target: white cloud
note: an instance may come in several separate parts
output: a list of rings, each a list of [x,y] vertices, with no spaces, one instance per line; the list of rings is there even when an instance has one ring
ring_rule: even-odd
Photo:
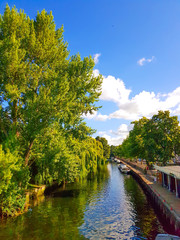
[[[92,114],[91,114],[88,112],[87,114],[83,114],[82,117],[83,118],[85,118],[89,120],[95,118],[97,116],[97,112],[95,111],[94,110]]]
[[[116,78],[112,76],[107,76],[109,77],[103,77],[102,89],[102,93],[100,97],[101,100],[112,101],[117,103],[120,102],[126,102],[128,99],[131,92],[131,90],[130,89],[126,89],[124,82],[121,79],[117,78],[116,80]]]
[[[160,110],[164,110],[162,111],[169,110],[172,114],[177,115],[179,115],[180,93],[180,86],[173,91],[174,92],[168,93],[166,97],[165,96],[161,97],[161,94],[156,94],[152,92],[143,91],[136,95],[132,98],[127,100],[127,102],[118,104],[119,110],[116,111],[112,113],[108,116],[108,119],[114,119],[112,118],[131,120],[131,121],[136,120],[144,116],[146,117],[150,117],[155,114]]]
[[[180,102],[180,87],[177,88],[172,92],[168,94],[167,93],[167,98],[165,102],[166,107],[168,108],[172,108],[177,106]]]
[[[96,115],[95,118],[96,120],[101,121],[105,121],[109,118],[108,115],[103,115],[100,113]]]
[[[106,138],[108,142],[109,145],[112,145],[117,146],[121,144],[122,144],[122,143],[124,139],[123,138],[118,136],[119,137],[111,137],[111,136],[107,134],[103,134],[102,137]]]
[[[98,69],[94,69],[93,72],[94,77],[97,77],[100,73]]]
[[[172,114],[177,116],[178,114],[180,117],[180,104],[179,104],[176,109],[172,111]]]
[[[130,130],[132,129],[132,125],[131,124],[129,125],[125,124],[121,124],[117,130],[118,131],[109,130],[108,132],[102,131],[103,132],[98,132],[98,135],[107,139],[109,145],[113,145],[115,146],[120,145],[123,141],[128,135]]]
[[[97,64],[99,61],[99,57],[102,55],[99,53],[97,53],[93,55],[95,64]]]
[[[144,116],[148,118],[155,114],[160,110],[170,110],[171,115],[175,115],[180,116],[180,87],[178,87],[171,92],[167,93],[161,93],[149,92],[144,90],[132,97],[130,97],[132,90],[127,88],[122,80],[113,76],[103,76],[102,93],[100,99],[104,101],[109,101],[117,105],[117,111],[112,112],[108,115],[97,112],[94,111],[92,115],[90,114],[83,115],[84,118],[91,119],[98,121],[104,121],[112,119],[121,119],[131,121],[137,120]],[[123,140],[127,137],[129,132],[132,128],[132,125],[121,124],[117,130],[118,131],[111,130],[104,132],[99,132],[99,135],[106,138],[110,145],[117,145],[121,144]],[[96,68],[93,72],[93,76],[98,76],[100,71]],[[151,59],[148,60],[150,63]]]
[[[130,98],[130,94],[132,91],[126,87],[124,83],[121,79],[110,76],[106,76],[108,77],[103,76],[102,91],[100,98],[101,100],[114,102],[117,106],[118,109],[108,115],[104,115],[95,111],[92,116],[88,114],[86,117],[89,119],[92,119],[100,121],[105,121],[111,119],[122,119],[132,121],[137,120],[143,116],[150,117],[158,112],[158,110],[169,110],[172,115],[180,115],[180,86],[171,92],[167,93],[161,93],[149,92],[144,90],[134,96]],[[99,70],[95,69],[93,74],[95,76],[99,75]]]
[[[153,61],[155,58],[153,55],[152,57],[148,59],[149,58],[144,58],[144,57],[137,61],[137,63],[139,66],[143,66],[145,63],[149,63]]]
[[[136,120],[138,119],[138,115],[136,113],[132,113],[125,110],[120,109],[114,112],[109,115],[108,119],[119,119],[132,120]]]
[[[98,115],[97,111],[93,111],[91,115],[89,112],[87,114],[83,114],[82,117],[88,119],[88,120],[93,119],[99,121],[104,121],[108,119],[110,117],[107,115],[102,115],[100,112]]]
[[[125,136],[126,137],[127,136],[129,132],[128,125],[126,124],[121,124],[118,129],[117,131],[110,130],[109,132],[114,135],[119,136]]]
[[[106,131],[100,131],[99,130],[98,135],[102,136],[102,135],[106,134]]]

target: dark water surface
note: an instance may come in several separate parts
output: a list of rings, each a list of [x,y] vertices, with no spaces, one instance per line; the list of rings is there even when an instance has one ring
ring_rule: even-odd
[[[143,191],[136,181],[129,175],[122,175],[115,164],[110,164],[102,170],[98,175],[93,178],[76,183],[67,185],[64,189],[59,189],[54,193],[53,197],[47,197],[38,205],[29,210],[28,212],[13,219],[8,219],[7,221],[0,223],[0,240],[41,240],[52,239],[52,240],[91,239],[155,239],[156,234],[164,232],[163,228],[158,219],[152,207],[148,201]]]

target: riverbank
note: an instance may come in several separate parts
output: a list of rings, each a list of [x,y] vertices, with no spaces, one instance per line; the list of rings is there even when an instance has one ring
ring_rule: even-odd
[[[133,175],[141,185],[146,193],[150,197],[154,204],[159,214],[163,216],[163,219],[169,223],[171,227],[175,231],[178,236],[180,236],[180,199],[175,196],[175,195],[164,188],[158,183],[154,181],[153,171],[147,171],[147,174],[144,173],[144,167],[137,163],[137,164],[124,159],[120,160],[125,163],[131,170]]]
[[[8,214],[4,214],[0,213],[0,217],[1,219],[11,217],[16,217],[22,214],[23,214],[28,211],[28,209],[37,205],[44,200],[45,195],[45,190],[47,189],[46,185],[39,185],[29,184],[28,188],[29,189],[25,190],[25,201],[24,206],[22,210],[18,209],[13,212],[14,213]]]

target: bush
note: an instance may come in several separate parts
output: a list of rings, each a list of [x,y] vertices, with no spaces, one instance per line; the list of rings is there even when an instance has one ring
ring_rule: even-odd
[[[24,208],[25,200],[25,195],[24,190],[29,179],[29,175],[28,170],[22,166],[22,162],[20,157],[19,157],[17,152],[11,153],[9,149],[5,152],[6,151],[3,151],[1,144],[0,146],[0,215],[7,216],[11,216],[16,214],[16,213]]]

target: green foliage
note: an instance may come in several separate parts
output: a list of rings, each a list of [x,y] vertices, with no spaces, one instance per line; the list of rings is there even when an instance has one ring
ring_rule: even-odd
[[[1,178],[0,185],[0,210],[1,214],[7,216],[16,214],[16,211],[19,210],[23,209],[25,201],[25,197],[24,188],[26,188],[29,178],[28,173],[28,169],[22,166],[22,159],[20,158],[19,157],[17,152],[10,153],[9,149],[5,152],[3,151],[2,146],[1,144],[0,147],[0,180]]]
[[[151,119],[143,118],[137,121],[132,122],[134,125],[134,127],[127,138],[123,141],[122,145],[117,147],[119,156],[129,158],[145,158],[148,164],[155,162],[157,162],[162,165],[166,165],[167,161],[171,159],[172,157],[176,157],[180,152],[180,128],[178,120],[176,116],[171,117],[169,111],[159,111],[158,114],[154,115]]]
[[[38,12],[35,20],[31,20],[23,11],[18,12],[14,6],[11,10],[7,4],[4,13],[0,18],[0,104],[0,144],[2,144],[4,151],[1,148],[1,157],[0,161],[4,162],[0,170],[2,175],[1,205],[0,208],[3,213],[23,206],[24,199],[21,197],[28,181],[29,171],[32,182],[51,184],[54,181],[60,182],[72,181],[81,176],[85,176],[92,171],[96,171],[97,167],[104,162],[102,146],[100,143],[90,137],[94,131],[84,123],[82,117],[84,113],[90,113],[98,109],[95,105],[101,93],[102,76],[93,76],[94,60],[90,57],[86,57],[82,60],[79,54],[70,57],[67,45],[63,38],[63,27],[57,29],[51,12],[48,14],[45,10]]]
[[[35,183],[42,183],[51,184],[55,180],[60,183],[63,181],[73,181],[77,177],[79,172],[78,169],[78,156],[74,153],[70,147],[71,145],[76,144],[76,140],[69,142],[67,140],[59,130],[58,132],[58,127],[53,126],[53,127],[47,129],[43,136],[40,135],[36,140],[33,146],[32,153],[30,161],[33,167],[31,170],[34,177],[35,175]],[[36,171],[38,173],[36,176]]]
[[[103,153],[103,147],[101,143],[90,137],[85,138],[87,139],[80,140],[76,138],[69,134],[68,137],[63,133],[59,126],[52,125],[44,135],[37,138],[33,147],[33,153],[31,156],[30,162],[33,166],[32,171],[32,175],[35,176],[35,183],[43,183],[50,184],[54,181],[58,181],[59,183],[63,181],[73,181],[80,176],[85,177],[90,172],[96,172],[98,165],[102,164],[104,160]],[[36,175],[33,170],[39,173]]]
[[[145,130],[144,126],[150,121],[147,118],[143,117],[144,118],[140,119],[137,121],[132,122],[132,124],[134,124],[133,130],[131,132],[130,130],[129,138],[128,142],[129,141],[131,146],[130,147],[130,156],[134,158],[138,158],[136,157],[142,158],[146,158],[146,149],[144,143],[144,136],[146,133],[145,134]]]
[[[40,13],[38,13],[34,21],[29,19],[22,11],[18,12],[15,7],[11,9],[7,6],[0,22],[0,49],[1,53],[0,60],[0,91],[2,95],[2,102],[6,103],[2,110],[3,119],[2,124],[2,131],[5,135],[5,125],[10,119],[8,128],[11,128],[10,123],[12,122],[16,132],[20,137],[23,145],[26,166],[27,165],[35,139],[48,127],[57,120],[64,128],[71,128],[72,125],[78,124],[83,113],[90,112],[97,109],[93,103],[97,100],[100,94],[100,88],[102,79],[101,76],[95,77],[93,75],[94,60],[90,57],[86,57],[82,61],[79,55],[73,56],[68,59],[69,53],[67,49],[67,45],[63,40],[63,27],[57,30],[53,18],[52,13],[48,14],[44,10]]]
[[[110,156],[110,145],[109,147],[108,142],[105,138],[97,136],[96,139],[98,141],[102,143],[104,152],[103,154],[105,159],[108,159]]]
[[[153,162],[157,161],[163,165],[165,165],[167,161],[171,159],[173,156],[174,150],[179,151],[176,144],[176,141],[179,135],[180,138],[179,130],[180,128],[178,120],[176,116],[171,117],[169,111],[159,111],[158,114],[153,116],[150,120],[145,126],[144,144],[145,144],[147,151],[147,156],[148,160]]]

